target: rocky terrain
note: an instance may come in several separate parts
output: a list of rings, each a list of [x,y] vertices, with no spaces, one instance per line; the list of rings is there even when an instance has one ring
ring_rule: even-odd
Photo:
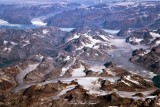
[[[160,12],[159,11],[160,7],[160,3],[157,1],[147,1],[145,2],[114,2],[99,4],[91,5],[87,5],[76,3],[58,2],[54,2],[30,3],[26,4],[21,3],[13,4],[0,4],[0,27],[23,28],[32,28],[38,26],[43,26],[47,25],[50,26],[54,26],[64,28],[76,28],[86,26],[86,25],[93,28],[115,29],[119,30],[125,28],[143,28],[158,29],[159,27]]]
[[[159,11],[160,5],[159,1],[131,2],[105,2],[98,4],[94,1],[93,5],[87,5],[62,1],[64,2],[23,3],[4,4],[0,2],[0,69],[0,107],[160,107],[160,45],[160,36],[159,23],[160,15]]]
[[[101,4],[95,6],[76,8],[78,9],[63,12],[54,16],[48,24],[48,25],[52,25],[62,27],[75,27],[73,28],[80,26],[87,25],[91,27],[99,28],[116,29],[129,28],[127,27],[136,28],[153,28],[153,29],[157,28],[159,24],[157,23],[159,18],[159,8],[159,2],[154,2],[150,1],[152,2],[115,2],[111,3]]]
[[[36,24],[42,25],[46,23],[47,24],[45,20],[48,16],[48,18],[64,11],[66,11],[74,9],[82,5],[77,3],[58,2],[44,2],[46,1],[39,3],[26,3],[28,4],[22,3],[18,3],[20,2],[14,3],[10,3],[6,4],[0,3],[0,8],[1,10],[0,15],[0,19],[1,19],[8,22],[9,23],[14,24],[25,25],[29,25],[33,24],[34,25],[38,25]],[[44,23],[41,22],[44,21]],[[4,24],[3,26],[5,26]]]
[[[68,106],[79,107],[107,107],[112,106],[149,107],[151,106],[156,107],[160,106],[159,103],[159,89],[155,87],[155,84],[152,80],[153,74],[149,71],[142,72],[143,68],[136,66],[138,68],[132,67],[134,63],[130,62],[129,59],[132,55],[142,57],[141,53],[145,53],[145,49],[137,50],[144,45],[149,49],[156,44],[148,44],[140,43],[134,44],[128,40],[139,34],[141,39],[156,41],[152,38],[153,33],[159,35],[158,30],[153,32],[146,30],[139,31],[133,30],[130,34],[125,36],[123,32],[128,32],[123,30],[119,32],[118,36],[105,32],[105,30],[86,27],[75,29],[67,32],[55,27],[43,27],[41,28],[26,30],[0,29],[1,45],[1,50],[0,89],[1,92],[0,97],[0,105],[10,107],[22,107],[20,106],[29,107],[61,107],[59,106],[66,107]],[[157,47],[153,48],[151,52],[146,53],[146,55],[152,53],[155,58],[159,51],[158,44]],[[153,67],[157,74],[156,70],[160,68]],[[126,53],[130,53],[128,57]],[[135,63],[137,61],[133,58]],[[140,72],[136,72],[137,69]]]
[[[127,42],[128,42],[134,45],[138,45],[142,44],[145,45],[145,48],[136,49],[136,50],[132,52],[132,58],[130,59],[131,61],[141,65],[145,67],[153,72],[156,72],[154,73],[159,74],[160,71],[159,66],[159,60],[160,56],[159,52],[160,46],[160,37],[159,30],[153,31],[144,31],[144,29],[141,35],[140,33],[141,37],[140,35],[139,37],[137,33],[140,31],[133,31],[132,35],[131,35],[127,38]]]

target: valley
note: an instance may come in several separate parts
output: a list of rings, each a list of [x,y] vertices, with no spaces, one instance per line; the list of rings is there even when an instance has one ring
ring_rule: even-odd
[[[28,3],[19,5],[19,3],[8,3],[6,4],[0,3],[0,29],[0,106],[5,107],[160,107],[160,101],[159,79],[160,71],[160,30],[158,22],[160,18],[159,7],[159,1],[151,1],[133,2],[127,1],[109,2],[102,4],[97,3],[88,6],[80,3],[69,2],[65,1],[61,2]]]

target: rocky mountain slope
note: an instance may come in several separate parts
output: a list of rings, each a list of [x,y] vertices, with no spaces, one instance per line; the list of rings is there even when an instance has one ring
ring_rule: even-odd
[[[121,29],[130,27],[133,28],[145,28],[158,29],[159,25],[160,14],[159,12],[160,2],[156,1],[148,1],[144,2],[112,2],[94,5],[92,6],[88,6],[82,5],[78,3],[56,2],[50,2],[48,3],[44,2],[40,3],[16,4],[0,4],[0,27],[16,27],[20,28],[22,27],[27,28],[38,26],[42,26],[46,25],[59,27],[66,28],[76,28],[81,27],[86,25],[95,28],[116,29],[120,30]]]
[[[61,27],[71,27],[75,28],[81,26],[87,25],[91,27],[99,28],[116,29],[129,28],[127,27],[136,28],[157,28],[158,24],[157,22],[159,18],[159,7],[160,3],[158,2],[154,2],[150,1],[152,2],[115,2],[111,3],[101,4],[95,6],[85,7],[78,8],[74,10],[66,11],[56,15],[49,20],[51,21],[47,24]]]
[[[132,58],[130,59],[131,61],[141,65],[145,67],[153,72],[156,72],[154,73],[159,74],[160,71],[159,66],[159,55],[160,41],[160,37],[159,30],[153,31],[144,30],[140,31],[135,30],[133,31],[134,30],[130,31],[130,35],[127,38],[127,42],[132,44],[135,45],[144,45],[144,48],[137,49],[132,52]]]
[[[64,11],[66,11],[77,8],[78,7],[82,5],[77,3],[58,2],[45,2],[37,3],[32,2],[25,4],[27,3],[16,2],[18,3],[10,3],[6,4],[0,3],[0,11],[1,9],[0,15],[0,19],[7,21],[8,23],[15,24],[20,24],[24,25],[35,24],[42,21],[46,22],[47,21],[43,21],[48,17],[48,18]]]

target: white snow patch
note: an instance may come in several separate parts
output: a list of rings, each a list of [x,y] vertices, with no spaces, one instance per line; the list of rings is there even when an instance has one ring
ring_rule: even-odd
[[[22,46],[24,46],[22,47],[26,46],[30,44],[30,41],[28,40],[23,40],[23,42],[24,42]]]
[[[74,34],[73,37],[69,38],[68,41],[75,40],[73,39],[77,39],[81,36],[77,34]]]
[[[79,82],[77,83],[81,85],[85,88],[84,89],[88,90],[90,94],[99,95],[105,95],[106,93],[104,91],[100,90],[101,85],[100,84],[100,83],[95,82],[99,79],[97,78],[87,78],[85,79],[80,79],[76,80]]]
[[[150,35],[154,38],[152,39],[157,39],[155,38],[160,37],[160,34],[154,33],[155,32],[150,32]]]
[[[11,42],[11,44],[15,46],[16,45],[18,44],[14,42]]]
[[[133,5],[136,3],[134,2],[116,2],[118,3],[113,3],[118,6],[122,6]]]
[[[103,40],[108,41],[110,40],[110,38],[106,36],[102,35],[99,35]]]
[[[12,48],[10,47],[6,48],[8,47],[6,47],[2,50],[6,52],[7,50],[7,52],[11,52]]]
[[[116,30],[106,29],[102,29],[106,32],[112,34],[116,34],[121,30]]]
[[[9,41],[4,40],[3,44],[6,45],[8,42]]]
[[[66,68],[62,68],[62,72],[61,72],[60,76],[63,76],[68,69]]]
[[[65,31],[69,32],[75,28],[60,28],[61,31]]]
[[[113,76],[116,76],[116,73],[111,71],[110,69],[107,69],[107,73]]]
[[[129,86],[131,85],[123,80],[120,81]]]
[[[8,22],[4,20],[0,19],[0,26],[11,26],[15,27],[13,26],[17,27],[15,26],[19,27],[22,25],[18,24],[11,24]]]
[[[45,23],[41,20],[43,19],[35,18],[31,20],[31,23],[36,26],[44,26],[48,24],[46,23]]]
[[[126,75],[128,76],[125,76],[125,79],[129,81],[138,85],[140,84],[140,83],[132,79],[130,75]]]
[[[70,60],[70,56],[68,56],[63,60],[66,61]]]
[[[87,75],[83,72],[85,70],[84,66],[81,65],[80,68],[74,69],[72,73],[72,76],[74,77],[78,76],[76,77],[85,76]]]
[[[89,39],[89,41],[92,43],[85,43],[85,47],[93,48],[93,46],[97,43],[101,43],[102,41],[95,39],[91,38],[93,37],[86,34],[82,35]]]
[[[160,44],[160,40],[158,41],[156,41],[156,45],[159,45]]]
[[[60,76],[63,76],[70,67],[75,63],[76,59],[74,58],[72,62],[72,63],[67,66],[62,68]]]
[[[75,88],[77,86],[75,85],[71,85],[69,86],[68,86],[64,89],[61,91],[60,92],[58,95],[52,97],[52,99],[59,99],[60,97],[61,96],[65,94],[67,94],[65,93]]]
[[[43,34],[47,34],[49,31],[45,29],[43,30]]]

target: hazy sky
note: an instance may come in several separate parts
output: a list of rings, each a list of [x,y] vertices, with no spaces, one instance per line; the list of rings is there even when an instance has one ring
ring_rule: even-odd
[[[52,2],[61,1],[68,1],[81,2],[92,2],[105,1],[109,2],[112,1],[124,1],[122,0],[0,0],[0,2],[6,2],[4,3],[15,2],[25,2],[23,3],[28,2],[41,2],[54,1]],[[160,1],[160,0],[125,0],[128,1]]]

